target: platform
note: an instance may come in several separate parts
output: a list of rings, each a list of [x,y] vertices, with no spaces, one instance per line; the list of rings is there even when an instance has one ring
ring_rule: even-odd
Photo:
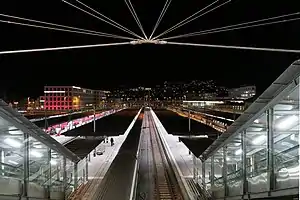
[[[99,152],[102,151],[103,153],[102,155],[98,155],[94,156],[94,151],[91,152],[88,157],[89,160],[88,165],[88,182],[85,183],[80,191],[77,191],[77,192],[76,196],[75,194],[73,199],[89,200],[87,199],[89,199],[94,195],[102,181],[103,178],[107,172],[116,156],[118,153],[120,148],[127,137],[129,133],[137,119],[141,111],[140,109],[139,111],[132,121],[123,135],[121,135],[114,137],[109,137],[108,139],[108,143],[102,142],[97,146],[95,150]],[[114,138],[114,144],[112,147],[110,143],[110,138]]]

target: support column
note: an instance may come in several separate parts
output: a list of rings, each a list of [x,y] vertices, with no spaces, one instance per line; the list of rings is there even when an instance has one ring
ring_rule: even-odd
[[[267,153],[267,173],[268,187],[268,191],[271,191],[275,189],[275,184],[274,165],[274,156],[273,158],[274,152],[274,141],[273,137],[274,133],[273,134],[274,118],[274,113],[273,109],[269,109],[267,112]]]
[[[66,157],[64,157],[63,160],[63,188],[65,199],[67,198],[67,192],[66,194],[67,186],[67,181],[68,183],[67,176],[66,161]]]
[[[202,160],[202,184],[204,189],[206,189],[206,185],[205,180],[206,177],[205,174],[206,176],[205,171],[205,160]]]
[[[193,154],[193,177],[195,181],[197,181],[198,175],[197,161],[197,157]]]
[[[22,196],[27,200],[28,198],[28,192],[29,176],[29,138],[27,133],[24,133],[24,154],[23,169],[24,167],[23,177],[24,181],[23,186],[23,192]]]
[[[89,174],[88,167],[88,157],[86,157],[86,181],[88,181]]]
[[[211,188],[213,188],[214,184],[214,156],[211,156],[211,167],[210,165],[211,169],[211,175],[210,180],[211,184]]]
[[[5,151],[4,150],[0,150],[0,165],[2,172],[2,176],[4,176],[5,165],[2,163],[4,163],[5,155]]]
[[[51,162],[51,149],[48,148],[48,165],[47,167],[49,168],[47,172],[48,181],[47,188],[47,198],[50,199],[51,187],[52,179],[51,181],[52,177],[52,173]]]
[[[241,134],[241,139],[242,155],[241,153],[242,159],[241,157],[242,161],[242,174],[243,190],[243,195],[247,194],[248,193],[248,189],[247,174],[247,165],[246,150],[247,152],[246,145],[246,130],[244,130]]]
[[[78,186],[78,163],[76,163],[78,162],[74,163],[74,188],[75,190]]]
[[[222,171],[223,175],[224,191],[224,197],[227,197],[228,196],[228,192],[227,177],[227,146],[224,146],[223,149],[223,167]]]

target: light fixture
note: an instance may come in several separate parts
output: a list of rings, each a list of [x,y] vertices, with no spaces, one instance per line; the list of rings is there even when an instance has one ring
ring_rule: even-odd
[[[31,151],[30,154],[35,157],[39,158],[43,156],[40,152],[35,151]]]
[[[260,145],[261,144],[266,140],[266,136],[265,135],[261,135],[257,137],[252,140],[252,144],[256,145]]]
[[[254,120],[254,123],[259,123],[259,119],[255,119],[257,120]]]
[[[284,129],[288,129],[298,121],[298,116],[294,115],[292,115],[284,118],[277,124],[276,125],[277,128],[282,130]]]
[[[5,143],[12,147],[17,148],[19,148],[23,145],[21,143],[15,140],[10,138],[6,138],[4,141]]]
[[[22,131],[13,126],[10,126],[8,129],[8,133],[12,135],[21,135],[24,133]]]
[[[44,147],[40,144],[38,145],[34,145],[34,148],[37,148],[40,149]]]
[[[8,160],[8,163],[15,164],[13,165],[18,165],[18,163],[17,162],[12,160]]]
[[[242,153],[242,149],[237,149],[239,150],[235,151],[235,155],[240,155]]]

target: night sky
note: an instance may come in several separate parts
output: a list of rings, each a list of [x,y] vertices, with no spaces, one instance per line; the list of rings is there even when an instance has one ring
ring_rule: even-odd
[[[215,49],[208,48],[164,45],[147,45],[134,45],[58,51],[47,52],[0,55],[1,76],[0,81],[0,93],[5,90],[9,97],[29,96],[42,95],[44,85],[73,85],[98,89],[107,89],[123,84],[132,86],[140,84],[149,86],[167,80],[214,79],[220,83],[230,87],[238,86],[242,84],[256,84],[261,91],[269,85],[295,60],[300,58],[300,54],[249,51],[243,50]],[[299,11],[298,0],[279,1],[263,0],[232,0],[230,3],[166,35],[172,36],[255,20]],[[10,0],[0,2],[0,13],[39,20],[125,36],[129,35],[94,18],[68,5],[60,0],[26,1]],[[300,20],[283,24],[227,32],[174,40],[183,42],[277,48],[300,49]],[[121,42],[120,40],[48,30],[2,23],[0,23],[0,51],[25,49]],[[213,2],[212,0],[173,0],[156,34],[160,33],[202,8]],[[87,5],[104,14],[137,33],[141,34],[123,0],[100,1],[82,0]],[[165,2],[161,0],[131,0],[138,14],[146,32],[149,36]],[[75,0],[67,0],[77,5]],[[1,16],[0,20],[9,20]],[[225,1],[221,0],[219,4]]]

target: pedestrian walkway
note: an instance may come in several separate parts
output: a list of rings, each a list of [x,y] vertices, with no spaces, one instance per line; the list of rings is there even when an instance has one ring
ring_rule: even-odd
[[[186,178],[193,177],[193,155],[189,153],[189,150],[184,143],[179,141],[179,137],[171,134],[168,134],[166,130],[163,126],[154,112],[152,112],[156,124],[162,137],[163,137],[167,144],[169,148],[171,153],[175,160],[181,172],[182,176]]]
[[[89,154],[88,159],[89,159],[88,166],[88,180],[75,194],[73,199],[84,200],[89,200],[92,195],[94,194],[112,163],[118,153],[120,148],[127,137],[134,124],[138,117],[141,110],[140,110],[126,130],[123,135],[113,137],[109,137],[107,143],[103,142],[96,147],[96,152],[94,150]],[[112,147],[110,142],[110,138],[114,138],[114,144]],[[97,155],[97,152],[101,151],[104,153],[101,155]],[[94,156],[95,152],[96,155]]]

